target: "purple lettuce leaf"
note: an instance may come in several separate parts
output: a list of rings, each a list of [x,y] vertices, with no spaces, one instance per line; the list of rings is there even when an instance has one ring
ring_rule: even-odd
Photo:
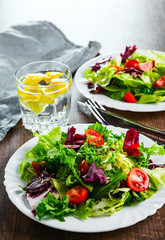
[[[88,89],[90,89],[89,93],[90,92],[92,94],[102,94],[103,92],[103,88],[97,84],[88,83]]]
[[[65,142],[64,144],[67,148],[71,148],[76,150],[77,149],[82,145],[83,145],[85,141],[84,134],[75,134],[76,129],[72,126],[72,127],[68,129],[67,137]]]
[[[117,73],[119,74],[126,73],[128,73],[133,76],[136,77],[140,77],[142,75],[143,71],[133,67],[129,67],[131,68],[125,68],[121,71]]]
[[[33,195],[39,194],[42,193],[42,192],[47,190],[51,185],[50,180],[51,182],[51,178],[49,174],[45,171],[43,171],[40,176],[32,180],[32,182],[31,182],[24,187],[24,190],[32,196]]]
[[[100,168],[101,169],[98,169],[95,162],[92,162],[89,169],[88,173],[82,177],[85,180],[83,181],[88,181],[93,182],[98,180],[101,184],[106,184],[107,180],[105,176],[105,174],[104,170]]]
[[[85,141],[84,134],[75,134],[74,137],[74,143],[79,145],[83,145]]]
[[[70,128],[68,128],[67,136],[66,140],[64,144],[67,145],[73,145],[74,143],[74,135],[76,130],[73,126]]]
[[[96,63],[95,65],[91,66],[91,70],[94,72],[98,72],[96,71],[100,70],[101,66],[106,63],[110,61],[111,61],[112,57],[110,57],[110,58],[101,62]]]
[[[125,137],[124,142],[123,148],[126,153],[128,149],[132,144],[139,144],[139,132],[134,129],[135,128],[130,128],[127,132]]]
[[[120,56],[122,57],[122,63],[125,63],[126,59],[132,55],[137,49],[136,45],[132,45],[134,46],[129,46],[128,48],[127,45],[124,53],[123,55],[121,52]]]

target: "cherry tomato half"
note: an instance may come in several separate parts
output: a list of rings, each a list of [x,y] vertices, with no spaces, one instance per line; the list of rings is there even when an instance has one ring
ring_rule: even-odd
[[[81,185],[78,185],[74,187],[73,188],[68,190],[65,194],[66,197],[68,194],[69,198],[69,203],[79,205],[83,203],[87,198],[88,193],[87,188]]]
[[[140,151],[138,149],[140,145],[138,144],[132,144],[129,148],[128,146],[127,152],[128,156],[134,156],[135,157],[139,155],[140,153]]]
[[[130,67],[136,68],[142,71],[147,71],[152,69],[155,65],[155,61],[151,61],[143,63],[139,63],[138,61],[134,59],[131,59],[127,61],[125,65],[125,68],[132,68]]]
[[[90,136],[90,139],[88,140],[88,144],[93,143],[95,143],[94,147],[95,145],[95,147],[102,146],[104,144],[104,140],[101,134],[97,131],[93,129],[87,129],[85,133],[85,138],[86,138]]]
[[[129,172],[126,182],[127,180],[127,184],[129,188],[130,188],[134,191],[138,192],[145,191],[147,188],[148,190],[149,184],[149,178],[147,174],[143,169],[139,168],[134,168]]]
[[[128,91],[124,96],[124,100],[127,102],[132,103],[136,103],[136,100],[134,96]]]
[[[81,176],[85,176],[83,175],[87,174],[88,170],[89,172],[89,167],[86,161],[84,159],[80,164],[78,169],[81,173]]]
[[[48,163],[45,161],[38,162],[32,161],[32,165],[35,171],[37,171],[37,169],[39,165],[43,165],[47,167],[48,167]]]
[[[137,64],[139,64],[139,62],[138,61],[134,59],[132,59],[128,60],[125,64],[125,68],[132,68],[130,67],[136,68]]]
[[[148,61],[150,62],[141,63],[137,64],[136,67],[138,69],[144,71],[148,71],[152,69],[154,67],[155,63],[154,61]]]
[[[154,86],[157,87],[165,87],[165,76],[162,76],[162,77],[155,82],[154,81]]]

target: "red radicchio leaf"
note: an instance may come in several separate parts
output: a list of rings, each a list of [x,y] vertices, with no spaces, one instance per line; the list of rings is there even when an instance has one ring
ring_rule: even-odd
[[[137,49],[136,45],[132,46],[126,47],[124,54],[121,53],[120,55],[122,58],[122,63],[125,63],[126,59],[134,53]]]
[[[82,145],[83,145],[85,141],[84,134],[75,134],[76,129],[72,126],[71,128],[68,128],[67,138],[64,144],[67,148],[71,148],[76,150],[77,149]]]
[[[73,126],[70,128],[68,128],[67,138],[64,144],[67,145],[74,145],[74,135],[76,130]]]
[[[102,94],[103,92],[103,88],[97,84],[89,83],[88,84],[88,89],[90,89],[89,92],[93,94]]]
[[[131,145],[135,144],[139,144],[139,132],[137,131],[133,128],[132,128],[128,130],[125,137],[123,148],[126,153],[128,149]]]
[[[97,180],[99,180],[101,184],[106,184],[107,180],[105,176],[105,174],[104,170],[100,168],[101,169],[98,169],[95,162],[92,162],[89,169],[88,173],[82,177],[85,181],[88,181],[93,182]]]
[[[76,144],[83,145],[85,140],[84,138],[84,134],[75,134],[74,137],[74,141]]]
[[[119,74],[124,73],[128,73],[133,76],[136,77],[140,77],[142,74],[144,72],[136,68],[132,67],[130,68],[125,68],[121,71],[117,73]]]

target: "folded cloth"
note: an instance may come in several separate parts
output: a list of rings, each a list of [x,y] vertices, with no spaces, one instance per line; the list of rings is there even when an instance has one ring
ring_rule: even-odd
[[[30,22],[25,25],[19,25],[11,27],[7,31],[0,33],[0,81],[1,85],[0,96],[0,141],[2,140],[10,129],[17,124],[21,117],[17,94],[15,81],[14,76],[15,71],[20,67],[25,64],[34,61],[49,60],[53,60],[61,62],[67,64],[71,68],[72,74],[76,71],[79,66],[91,58],[97,55],[101,46],[98,42],[90,41],[87,47],[80,46],[73,43],[69,41],[66,37],[56,26],[49,22],[45,21],[38,21],[36,22]]]

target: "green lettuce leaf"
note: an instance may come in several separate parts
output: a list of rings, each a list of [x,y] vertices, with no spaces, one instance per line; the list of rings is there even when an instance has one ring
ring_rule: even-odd
[[[147,191],[138,192],[132,191],[132,194],[135,199],[140,202],[141,201],[145,201],[145,200],[150,198],[152,195],[156,193],[156,190],[150,189],[145,190]]]
[[[36,209],[36,213],[41,221],[44,216],[49,216],[47,217],[58,219],[58,220],[63,222],[65,221],[64,217],[72,215],[75,211],[75,209],[73,206],[72,209],[69,205],[69,203],[68,196],[63,198],[63,201],[58,200],[52,193],[48,193],[48,194],[39,204]]]
[[[92,193],[91,194],[91,198],[96,199],[94,200],[99,200],[106,197],[109,191],[112,190],[117,187],[121,180],[126,179],[127,175],[124,171],[121,170],[121,171],[116,172],[116,178],[111,181],[105,185],[104,186],[100,184],[101,185],[99,185],[94,188]]]
[[[67,190],[64,183],[62,182],[60,182],[56,179],[52,178],[51,181],[52,184],[58,193],[60,197],[61,201],[65,195],[65,194]]]
[[[145,77],[144,80],[145,78],[145,81],[139,78],[136,78],[131,75],[127,73],[122,73],[124,74],[117,74],[114,76],[118,79],[122,80],[124,83],[124,85],[129,86],[135,88],[140,86],[144,86],[151,87],[151,83],[147,77],[147,81]],[[145,76],[144,74],[143,78],[144,76]]]
[[[25,159],[23,159],[19,167],[19,177],[27,183],[31,182],[31,179],[37,176],[36,175],[36,174],[33,170],[31,162],[30,162]]]
[[[135,51],[130,57],[129,59],[135,59],[141,63],[147,62],[154,59],[154,57],[152,58],[148,57],[148,56],[141,53],[137,51]]]
[[[26,158],[30,158],[33,157],[40,161],[45,160],[45,156],[47,153],[49,151],[55,147],[56,142],[60,141],[61,139],[62,132],[60,127],[57,127],[53,129],[47,134],[45,135],[38,135],[36,132],[34,135],[39,138],[38,142],[35,146],[35,147],[31,149],[31,150],[26,153]]]
[[[88,219],[86,218],[91,216],[91,214],[90,214],[95,204],[95,200],[93,199],[88,199],[86,202],[76,207],[76,212],[75,210],[74,214],[81,219]]]
[[[154,170],[146,169],[148,168],[143,168],[145,171],[149,176],[151,178],[155,185],[158,189],[162,188],[165,184],[165,168],[155,168]]]
[[[143,142],[142,142],[139,148],[139,149],[141,153],[138,157],[136,165],[138,167],[144,167],[148,168],[149,160],[152,154],[153,155],[158,155],[163,156],[165,154],[165,150],[164,145],[158,145],[156,141],[151,147],[145,147]]]
[[[138,102],[140,104],[147,104],[161,102],[161,98],[160,97],[153,94],[154,95],[146,94],[141,94],[141,96]]]
[[[92,72],[92,70],[91,69],[87,69],[85,73],[84,74],[86,78],[87,79],[94,84],[97,83],[101,86],[104,87],[102,86],[107,86],[110,82],[113,77],[114,77],[116,70],[116,68],[102,67],[104,68],[102,68],[96,73],[97,72]]]
[[[68,177],[70,174],[69,169],[70,169],[73,175],[78,182],[84,186],[90,191],[92,191],[93,187],[89,184],[87,184],[81,179],[80,174],[80,173],[77,168],[76,162],[75,162],[77,157],[76,152],[72,149],[67,148],[63,145],[58,142],[57,142],[55,147],[49,152],[47,154],[45,157],[49,167],[50,171],[52,171],[52,173],[56,173],[60,168],[61,166],[65,166],[64,169],[68,169],[69,174]],[[62,172],[61,173],[62,175]]]
[[[128,174],[131,169],[135,166],[135,164],[133,160],[129,158],[125,155],[121,153],[117,153],[116,156],[116,161],[113,165],[117,167],[118,169],[122,169],[124,172]]]
[[[122,194],[116,194],[116,197],[111,191],[110,196],[110,198],[103,198],[99,201],[96,202],[90,214],[92,217],[100,215],[105,214],[111,215],[117,211],[120,211],[124,206],[125,205],[130,201],[131,196],[129,190],[129,188],[127,191],[123,191],[123,193],[121,189],[120,193]]]

